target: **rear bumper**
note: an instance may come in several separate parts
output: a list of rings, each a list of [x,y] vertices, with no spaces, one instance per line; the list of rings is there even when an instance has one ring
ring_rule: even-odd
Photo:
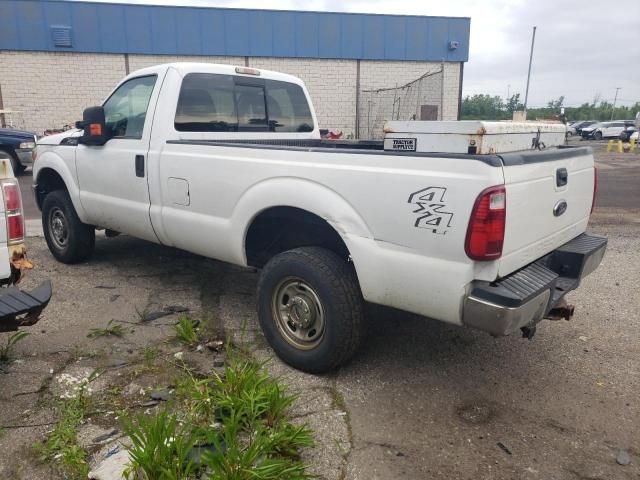
[[[46,281],[30,292],[22,291],[14,286],[4,288],[0,290],[0,331],[10,331],[17,330],[19,327],[32,325],[38,322],[41,312],[48,304],[52,295],[52,289],[50,281]]]
[[[579,286],[581,279],[595,270],[601,262],[607,246],[607,237],[583,233],[535,262],[495,282],[475,281],[472,285],[470,293],[464,301],[463,314],[463,323],[496,336],[509,335],[524,327],[533,326],[547,315],[551,309],[558,305],[565,295]]]

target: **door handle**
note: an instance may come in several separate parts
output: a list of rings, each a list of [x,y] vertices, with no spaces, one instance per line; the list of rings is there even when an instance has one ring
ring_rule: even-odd
[[[144,162],[145,158],[144,155],[136,155],[135,158],[135,172],[137,177],[144,177],[145,175],[145,171]]]
[[[568,173],[566,168],[558,168],[556,172],[556,181],[557,187],[561,187],[567,185],[568,181]]]

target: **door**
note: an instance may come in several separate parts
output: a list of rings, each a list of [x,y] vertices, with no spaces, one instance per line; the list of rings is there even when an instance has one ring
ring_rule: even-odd
[[[588,222],[593,199],[594,187],[594,164],[593,155],[585,148],[563,150],[551,149],[539,152],[518,152],[501,156],[505,164],[503,169],[506,192],[506,225],[502,258],[500,260],[500,275],[504,276],[539,258],[585,231]]]
[[[606,136],[612,137],[616,137],[617,138],[623,131],[625,126],[624,122],[614,122],[609,128]]]
[[[156,74],[129,79],[118,87],[104,104],[106,126],[111,138],[102,146],[77,145],[76,161],[81,203],[91,223],[97,226],[107,228],[147,240],[157,241],[150,219],[149,212],[150,204],[147,179],[147,158],[153,113],[159,83]]]
[[[434,121],[438,120],[438,105],[421,105],[420,112],[420,120],[424,121],[429,120]]]

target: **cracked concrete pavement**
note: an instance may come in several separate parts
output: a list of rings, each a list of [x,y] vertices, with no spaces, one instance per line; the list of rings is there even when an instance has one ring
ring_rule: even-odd
[[[352,480],[359,479],[636,479],[640,478],[640,302],[640,205],[633,205],[633,195],[617,196],[616,183],[635,178],[640,170],[640,156],[621,158],[603,155],[600,160],[604,205],[594,214],[591,230],[609,235],[610,244],[602,266],[568,297],[577,307],[573,321],[543,322],[532,342],[516,337],[494,339],[482,333],[371,305],[367,311],[368,336],[360,354],[347,366],[330,375],[316,376],[299,373],[275,359],[269,368],[301,395],[292,412],[297,421],[310,423],[316,434],[318,447],[304,454],[321,478]],[[95,256],[85,264],[70,267],[54,262],[41,238],[29,238],[28,245],[36,267],[25,282],[33,287],[42,278],[52,278],[55,294],[42,322],[28,330],[33,334],[17,346],[14,361],[0,375],[0,424],[42,424],[51,421],[52,412],[43,399],[49,389],[50,371],[59,372],[75,357],[95,350],[126,358],[129,353],[168,336],[172,316],[152,326],[138,327],[137,310],[184,304],[195,313],[211,312],[228,334],[251,344],[258,358],[273,357],[258,328],[254,305],[257,273],[123,236],[111,239],[98,237]],[[5,430],[0,437],[0,478],[47,478],[35,463],[28,447],[49,428],[45,426]],[[86,339],[89,328],[103,327],[111,318],[134,323],[124,339]],[[628,452],[632,462],[626,466],[617,465],[616,457],[621,450]]]

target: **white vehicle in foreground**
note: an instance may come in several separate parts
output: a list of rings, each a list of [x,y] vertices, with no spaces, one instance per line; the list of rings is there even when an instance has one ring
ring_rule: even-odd
[[[40,318],[40,313],[48,305],[52,292],[50,281],[45,282],[35,289],[29,292],[22,291],[16,286],[24,276],[24,272],[32,268],[31,262],[27,259],[25,241],[25,225],[22,204],[22,199],[18,181],[14,175],[12,166],[14,159],[4,152],[0,152],[0,328],[0,332],[14,331],[21,327],[34,325]]]
[[[86,108],[80,130],[41,139],[33,172],[34,186],[48,246],[56,259],[69,264],[87,259],[93,251],[95,228],[102,228],[236,264],[261,268],[258,290],[258,315],[265,336],[278,355],[291,365],[309,372],[325,372],[341,365],[354,355],[366,329],[363,301],[390,306],[454,324],[473,326],[497,336],[522,331],[530,337],[541,318],[571,314],[562,304],[563,296],[599,265],[606,247],[606,238],[585,233],[593,202],[596,176],[590,148],[559,148],[480,155],[474,140],[461,154],[420,152],[420,140],[409,131],[394,139],[386,152],[382,142],[323,142],[306,87],[298,78],[274,72],[233,66],[175,63],[143,69],[127,76],[100,107]]]

